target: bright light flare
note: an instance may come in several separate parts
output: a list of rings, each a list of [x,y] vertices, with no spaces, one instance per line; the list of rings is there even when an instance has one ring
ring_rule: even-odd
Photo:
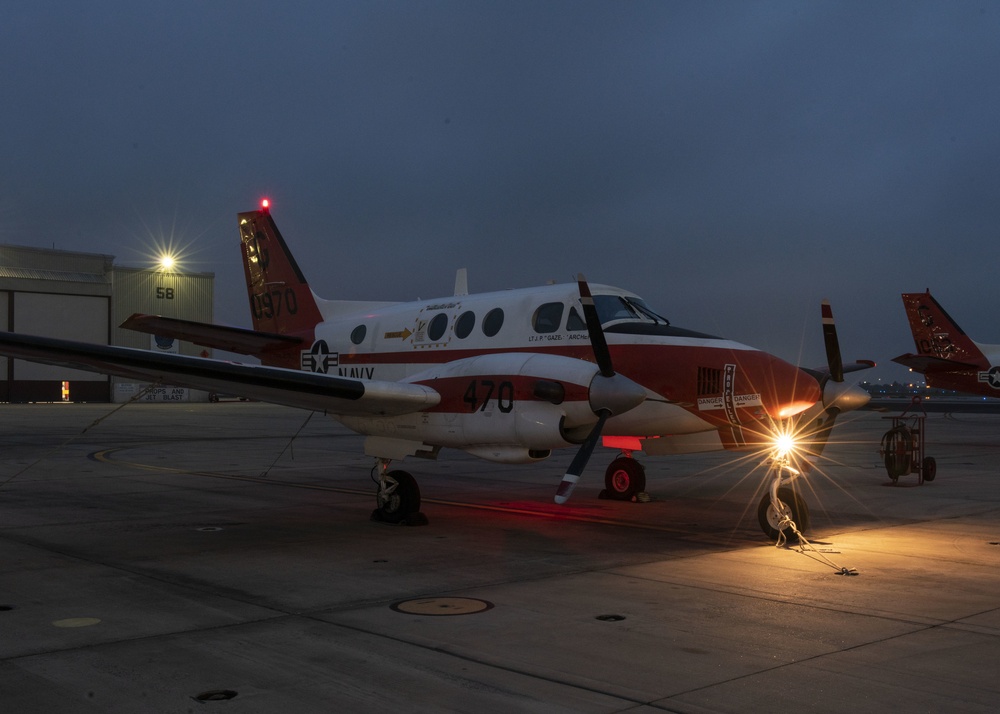
[[[161,269],[166,270],[170,270],[174,268],[176,264],[175,258],[169,254],[162,254],[159,259],[159,265]]]
[[[774,457],[782,460],[797,449],[797,443],[795,437],[790,433],[776,433],[773,444],[773,449]]]

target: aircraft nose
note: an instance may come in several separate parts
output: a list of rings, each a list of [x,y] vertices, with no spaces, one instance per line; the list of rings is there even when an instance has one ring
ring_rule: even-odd
[[[776,370],[775,379],[776,390],[778,397],[776,408],[772,411],[771,416],[778,419],[784,419],[799,414],[812,406],[823,398],[823,393],[816,379],[807,373],[792,365],[782,362],[780,370]]]

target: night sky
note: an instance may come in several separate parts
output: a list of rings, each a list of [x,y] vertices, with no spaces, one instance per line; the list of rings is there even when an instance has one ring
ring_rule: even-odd
[[[977,342],[1000,342],[997,266],[1000,262],[1000,4],[985,2],[420,2],[90,2],[34,0],[6,5],[0,26],[0,242],[115,255],[123,265],[144,265],[157,245],[174,245],[186,269],[216,273],[216,322],[249,326],[235,215],[270,197],[272,213],[317,293],[326,298],[401,300],[451,295],[456,268],[468,267],[471,291],[527,287],[584,273],[591,282],[629,287],[680,326],[730,337],[807,366],[824,365],[818,302],[832,300],[845,360],[876,359],[881,367],[858,378],[906,379],[907,371],[888,360],[913,349],[899,293],[929,289]]]

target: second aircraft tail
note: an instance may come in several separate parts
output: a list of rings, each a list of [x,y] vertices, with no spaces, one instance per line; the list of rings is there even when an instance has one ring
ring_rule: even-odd
[[[966,366],[988,366],[988,361],[980,348],[957,324],[931,295],[929,290],[923,293],[907,293],[902,295],[903,301],[918,355],[956,363]]]

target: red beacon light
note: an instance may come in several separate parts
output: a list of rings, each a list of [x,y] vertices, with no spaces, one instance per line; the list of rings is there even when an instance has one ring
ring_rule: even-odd
[[[265,198],[261,200],[261,211],[265,213],[269,212],[270,203],[269,199]]]

